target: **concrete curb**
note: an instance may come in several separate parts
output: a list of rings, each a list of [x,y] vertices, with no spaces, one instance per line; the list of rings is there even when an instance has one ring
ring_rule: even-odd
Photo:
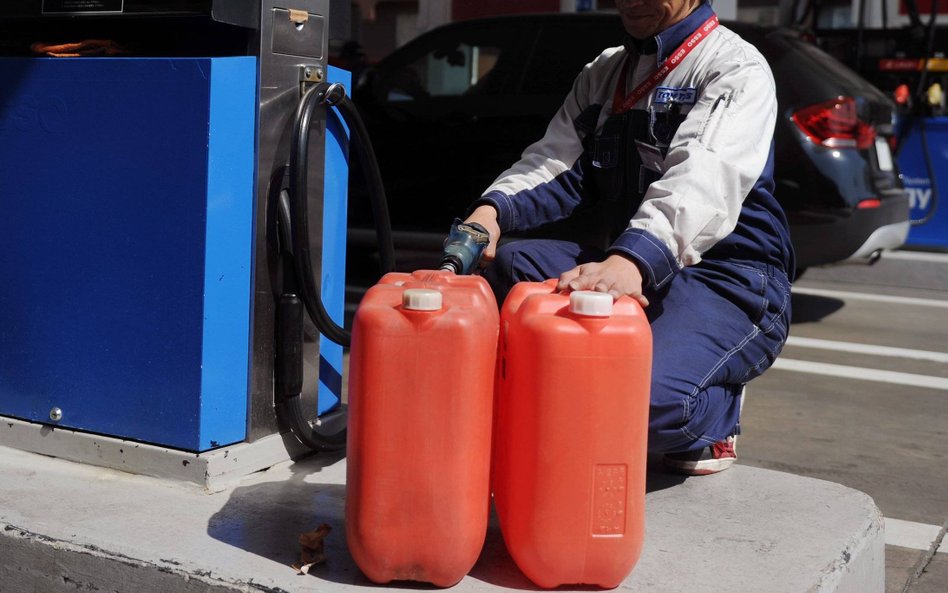
[[[266,592],[313,591],[339,593],[378,589],[362,576],[346,550],[343,526],[345,459],[317,458],[280,465],[250,477],[224,492],[209,494],[197,487],[61,461],[0,447],[0,593],[34,590],[53,593],[81,590],[139,593],[163,592]],[[882,593],[884,586],[884,537],[882,516],[869,496],[833,483],[738,465],[721,475],[687,479],[654,472],[649,473],[645,548],[640,562],[620,589],[664,593],[758,592]],[[511,561],[496,525],[491,526],[478,565],[453,589],[461,593],[536,590]],[[325,522],[335,528],[327,540],[327,561],[308,576],[298,576],[288,565],[297,560],[296,535]],[[393,591],[418,591],[408,583],[385,587]]]

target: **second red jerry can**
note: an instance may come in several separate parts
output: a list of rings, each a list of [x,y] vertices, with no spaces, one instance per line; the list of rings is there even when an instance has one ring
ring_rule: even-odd
[[[445,587],[458,583],[475,564],[485,540],[489,508],[489,485],[492,409],[499,317],[495,298],[483,278],[439,272],[417,272],[413,274],[388,274],[365,294],[355,315],[350,353],[346,523],[347,545],[357,565],[369,579],[380,584],[395,580],[422,581]]]
[[[555,281],[544,283],[518,283],[509,294],[502,309],[493,475],[494,501],[506,546],[518,567],[534,583],[546,589],[574,583],[613,588],[621,584],[639,558],[643,542],[647,437],[651,368],[651,330],[641,306],[628,296],[614,301],[609,294],[584,291],[567,294],[555,293]]]

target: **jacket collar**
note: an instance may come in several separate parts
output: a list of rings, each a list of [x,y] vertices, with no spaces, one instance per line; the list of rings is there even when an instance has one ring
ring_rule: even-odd
[[[690,14],[682,20],[654,36],[641,40],[633,38],[629,35],[625,36],[624,46],[628,52],[638,54],[650,54],[657,53],[657,60],[662,63],[672,51],[682,43],[708,19],[715,14],[709,2],[705,0]]]

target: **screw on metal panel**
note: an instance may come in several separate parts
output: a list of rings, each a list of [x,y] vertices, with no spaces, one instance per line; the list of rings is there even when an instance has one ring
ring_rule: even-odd
[[[57,422],[61,420],[63,416],[62,410],[57,407],[53,407],[50,411],[49,416],[52,421]]]
[[[323,68],[316,66],[303,66],[301,69],[301,81],[306,82],[319,82],[323,80],[325,76],[325,73]]]

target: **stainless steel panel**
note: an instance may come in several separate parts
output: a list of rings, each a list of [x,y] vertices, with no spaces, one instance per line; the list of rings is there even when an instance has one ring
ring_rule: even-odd
[[[305,16],[305,20],[294,18],[290,10],[274,9],[271,16],[272,37],[271,46],[273,53],[297,56],[303,56],[318,59],[323,57],[323,39],[326,34],[326,19],[322,16],[301,11]]]
[[[278,281],[277,254],[266,234],[273,221],[268,219],[267,200],[273,175],[288,162],[293,118],[300,96],[300,67],[308,65],[325,69],[329,35],[322,34],[318,53],[320,59],[272,52],[273,14],[276,9],[297,9],[318,16],[323,23],[328,22],[329,0],[291,0],[290,6],[283,2],[278,6],[271,0],[262,0],[259,13],[260,33],[256,49],[260,59],[259,86],[257,195],[255,230],[255,256],[251,388],[248,421],[248,440],[252,441],[275,432],[277,428],[273,406],[273,379],[275,307],[279,295],[274,293]],[[319,191],[323,186],[324,153],[315,147],[323,147],[325,140],[325,114],[317,114],[313,122],[309,165],[310,209],[310,226],[314,229],[322,229],[322,207]],[[321,234],[311,238],[311,247],[314,254],[322,253]],[[308,350],[307,357],[314,356]]]

